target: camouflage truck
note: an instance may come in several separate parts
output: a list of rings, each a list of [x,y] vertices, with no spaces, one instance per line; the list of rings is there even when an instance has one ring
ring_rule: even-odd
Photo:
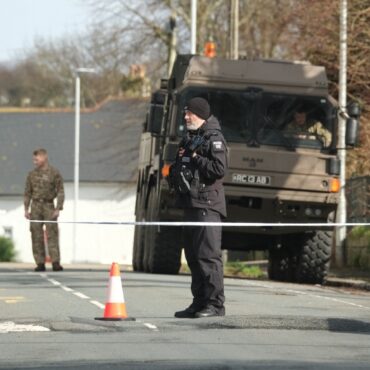
[[[337,154],[337,104],[328,94],[328,82],[324,68],[306,63],[288,62],[269,60],[230,60],[188,55],[179,55],[176,61],[170,79],[161,81],[161,88],[153,94],[141,139],[137,188],[136,221],[182,221],[182,210],[175,207],[174,197],[167,180],[169,165],[174,162],[180,139],[185,134],[184,105],[191,97],[202,96],[209,101],[212,113],[218,118],[228,145],[229,170],[224,180],[228,215],[227,222],[268,223],[329,223],[334,221],[339,197],[339,172],[340,164]],[[269,275],[271,279],[307,283],[323,283],[327,274],[331,253],[333,230],[326,227],[278,227],[261,225],[260,227],[223,227],[223,248],[230,250],[269,250]],[[136,226],[133,251],[133,270],[155,273],[179,273],[182,244],[181,227],[167,226]],[[307,119],[316,124],[320,122],[321,131],[314,132],[307,128],[299,132],[286,130],[297,111],[302,106],[306,107]],[[357,135],[357,120],[351,120],[349,130],[348,144],[353,145]]]

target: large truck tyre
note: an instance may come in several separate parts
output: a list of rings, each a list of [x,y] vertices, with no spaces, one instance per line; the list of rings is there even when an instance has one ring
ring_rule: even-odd
[[[328,273],[330,264],[330,262],[333,231],[317,231],[310,234],[306,234],[303,239],[303,244],[297,256],[296,273],[296,281],[300,283],[315,284],[325,284]]]
[[[134,271],[144,271],[143,259],[144,257],[144,246],[145,226],[135,226],[134,233],[133,252],[133,256],[132,263]],[[145,196],[143,191],[136,194],[138,198],[136,204],[136,221],[141,221],[145,220]]]
[[[181,243],[182,239],[179,233],[179,228],[170,226],[165,227],[151,226],[147,226],[145,234],[143,263],[145,272],[168,274],[178,274],[181,264]],[[154,187],[152,187],[149,194],[147,217],[147,221],[158,221],[158,204],[157,195]]]
[[[268,273],[271,280],[290,282],[295,282],[309,284],[324,284],[329,270],[332,240],[332,231],[317,231],[298,235],[293,235],[284,240],[281,248],[275,248],[270,250],[269,255]]]

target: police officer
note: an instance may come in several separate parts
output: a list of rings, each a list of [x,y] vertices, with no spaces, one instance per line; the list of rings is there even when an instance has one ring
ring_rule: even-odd
[[[36,168],[28,174],[26,181],[24,197],[25,217],[31,220],[38,220],[53,221],[57,220],[59,213],[63,208],[64,198],[64,189],[62,177],[57,169],[49,165],[47,151],[44,149],[38,149],[33,152],[33,162]],[[45,251],[43,227],[44,223],[34,223],[30,222],[30,227],[32,242],[33,255],[37,265],[34,271],[45,271]],[[63,267],[60,264],[60,258],[58,228],[57,223],[45,223],[46,228],[49,254],[51,258],[53,271],[62,271]],[[55,208],[54,201],[57,197],[57,203]],[[32,210],[29,212],[30,204]]]
[[[171,168],[171,175],[177,195],[177,204],[184,209],[184,220],[198,222],[220,222],[226,215],[225,197],[222,182],[227,167],[226,144],[217,118],[210,114],[210,107],[207,101],[199,96],[188,101],[185,110],[185,119],[188,133],[180,143],[176,161]],[[195,318],[217,316],[225,316],[224,304],[223,265],[221,247],[221,226],[198,226],[194,227],[184,226],[184,239],[185,255],[192,275],[191,289],[193,297],[193,301],[188,308],[175,313],[175,317],[182,318]]]

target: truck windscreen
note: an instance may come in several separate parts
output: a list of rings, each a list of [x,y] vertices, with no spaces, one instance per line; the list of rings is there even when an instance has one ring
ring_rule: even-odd
[[[203,97],[209,101],[212,114],[218,118],[225,137],[228,142],[241,142],[251,145],[264,145],[283,146],[291,149],[300,147],[321,149],[330,147],[332,140],[332,108],[328,100],[322,97],[313,97],[267,93],[257,89],[244,91],[207,89],[202,88],[188,88],[181,94],[178,121],[178,133],[181,137],[186,129],[183,108],[188,100],[197,96]]]

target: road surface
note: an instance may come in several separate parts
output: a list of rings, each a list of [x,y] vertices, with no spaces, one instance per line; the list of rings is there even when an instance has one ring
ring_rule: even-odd
[[[0,264],[0,369],[155,369],[365,369],[370,369],[370,294],[362,291],[251,280],[225,279],[227,316],[220,318],[196,319],[174,319],[173,312],[184,308],[190,303],[189,276],[174,276],[142,274],[122,271],[123,287],[128,315],[137,319],[129,322],[104,322],[93,319],[102,316],[107,293],[109,267],[70,266],[63,273],[36,273],[31,271],[31,266]]]

